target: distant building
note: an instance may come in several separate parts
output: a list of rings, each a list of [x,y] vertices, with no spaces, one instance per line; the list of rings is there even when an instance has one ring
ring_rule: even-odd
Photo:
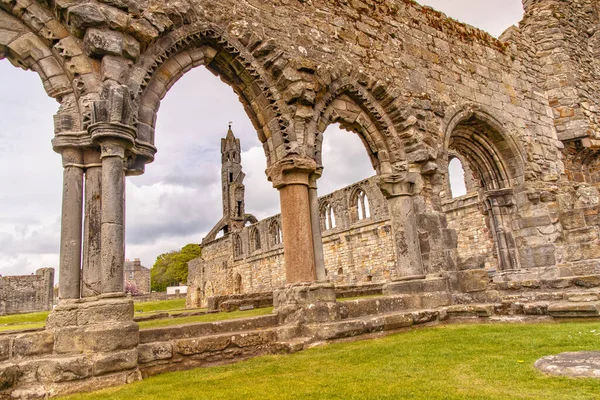
[[[172,295],[187,294],[188,286],[180,285],[181,286],[177,286],[167,287],[167,295]]]
[[[126,258],[124,267],[125,271],[125,283],[127,287],[127,282],[135,284],[138,294],[145,294],[150,293],[151,289],[151,276],[150,269],[142,266],[139,258],[137,258],[132,261]]]
[[[54,293],[53,289],[54,285],[54,269],[50,268],[43,268],[37,270],[35,274],[20,276],[0,276],[0,315],[4,315],[52,310]]]

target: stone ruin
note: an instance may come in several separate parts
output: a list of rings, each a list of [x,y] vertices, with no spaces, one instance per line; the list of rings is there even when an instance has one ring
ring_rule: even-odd
[[[0,276],[0,316],[4,315],[35,312],[46,311],[51,311],[54,303],[54,269],[50,268],[37,269],[36,274],[20,276]]]
[[[600,197],[598,192],[600,135],[598,96],[600,69],[600,7],[596,0],[523,0],[525,15],[518,27],[511,27],[498,39],[409,0],[245,0],[84,0],[0,0],[0,57],[39,74],[47,94],[59,102],[52,148],[61,155],[64,171],[61,233],[59,303],[41,331],[0,335],[0,398],[39,398],[127,383],[161,372],[225,362],[271,352],[296,352],[311,342],[397,329],[456,318],[493,318],[498,315],[520,315],[529,318],[599,317]],[[124,296],[124,177],[142,174],[155,155],[155,125],[161,100],[182,75],[198,65],[206,67],[234,89],[245,108],[265,149],[267,177],[279,192],[281,203],[280,229],[285,279],[273,294],[275,314],[252,319],[139,331],[133,320],[133,301]],[[379,190],[388,209],[389,239],[393,253],[389,279],[382,272],[382,298],[336,302],[335,284],[325,272],[326,234],[322,236],[317,184],[322,172],[321,149],[325,128],[334,122],[360,135],[377,174],[368,187]],[[470,197],[450,200],[446,167],[453,157],[461,160],[471,178]],[[465,256],[476,236],[467,229],[486,226],[485,252]],[[242,212],[230,221],[228,236],[237,235]],[[234,242],[223,251],[233,255]],[[497,269],[490,283],[488,268]],[[224,270],[242,266],[232,262]]]

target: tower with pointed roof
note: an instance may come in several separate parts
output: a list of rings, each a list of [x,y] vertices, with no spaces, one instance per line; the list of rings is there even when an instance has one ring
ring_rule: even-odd
[[[245,211],[244,196],[245,188],[243,182],[245,175],[242,170],[241,159],[241,149],[240,140],[234,135],[230,125],[225,139],[221,139],[222,169],[222,187],[223,217],[228,220],[229,231],[239,230],[243,228],[245,216]]]

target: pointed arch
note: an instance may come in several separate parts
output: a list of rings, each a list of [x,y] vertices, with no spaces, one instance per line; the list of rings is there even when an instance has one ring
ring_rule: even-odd
[[[237,234],[234,234],[232,239],[233,241],[233,247],[234,257],[237,258],[241,258],[243,255],[243,244],[242,239],[240,235],[236,233]]]
[[[327,231],[336,228],[337,224],[336,219],[335,210],[332,204],[328,201],[323,201],[320,207],[320,214],[319,212],[320,217],[321,231]]]
[[[318,165],[322,165],[322,152],[323,134],[330,124],[339,123],[342,128],[357,133],[363,142],[377,174],[384,174],[391,173],[394,165],[402,162],[406,159],[402,146],[397,142],[398,138],[393,124],[377,101],[366,89],[349,78],[341,78],[330,85],[329,90],[315,106],[315,117],[309,124],[307,144],[314,152],[313,156]]]
[[[296,141],[290,111],[269,74],[255,55],[261,46],[254,42],[249,49],[221,28],[204,24],[195,24],[182,27],[157,40],[140,58],[131,75],[130,86],[133,89],[138,118],[137,123],[139,141],[150,145],[154,143],[156,117],[161,101],[175,82],[191,69],[203,65],[231,87],[238,96],[257,132],[258,138],[263,144],[268,166],[278,160],[281,155],[291,150],[291,143]],[[284,151],[275,152],[279,143],[284,147]],[[277,47],[271,42],[272,47]],[[279,57],[284,53],[280,52]]]
[[[274,220],[269,224],[269,232],[270,246],[272,247],[276,246],[281,245],[283,241],[281,227],[281,226],[279,222],[280,221]]]
[[[445,145],[446,151],[453,151],[463,157],[467,162],[468,166],[480,182],[481,187],[487,190],[496,190],[511,187],[523,181],[524,173],[524,159],[515,142],[505,129],[503,124],[490,114],[479,107],[471,106],[466,106],[454,113],[447,124],[445,135]]]
[[[261,241],[260,232],[257,226],[254,226],[250,228],[250,242],[252,247],[252,251],[259,251],[261,248]]]
[[[349,207],[351,219],[352,222],[357,222],[362,220],[371,218],[371,211],[367,193],[360,185],[352,191],[350,197],[350,205]]]

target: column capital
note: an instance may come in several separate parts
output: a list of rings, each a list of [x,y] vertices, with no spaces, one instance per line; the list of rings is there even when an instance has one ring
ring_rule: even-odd
[[[278,189],[284,186],[291,185],[303,185],[309,187],[310,185],[310,177],[318,170],[316,162],[312,159],[298,156],[294,156],[290,157],[287,157],[273,164],[265,171],[269,180],[273,183],[273,187]]]
[[[414,189],[415,181],[405,174],[386,174],[378,177],[377,184],[386,198],[391,198],[403,196],[413,196],[415,193]]]
[[[62,147],[59,151],[62,157],[62,162],[63,168],[74,167],[83,168],[83,154],[80,148],[76,147]]]
[[[130,126],[114,122],[98,122],[88,127],[93,143],[101,146],[102,152],[102,157],[105,157],[105,147],[113,149],[106,151],[113,152],[115,147],[120,147],[124,151],[134,146],[136,135],[136,129]],[[113,156],[118,154],[110,154],[107,156]]]

